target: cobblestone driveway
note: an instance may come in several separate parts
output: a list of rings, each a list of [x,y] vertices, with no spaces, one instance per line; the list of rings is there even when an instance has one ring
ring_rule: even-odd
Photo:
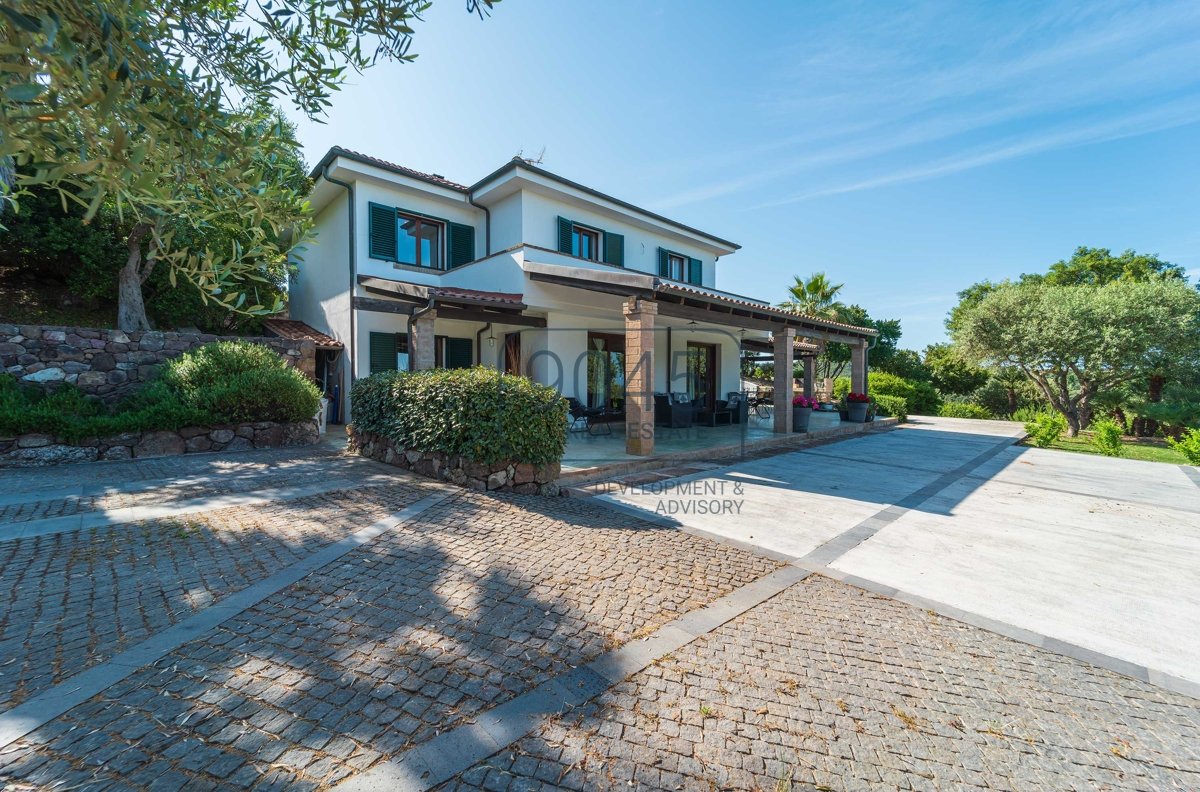
[[[110,658],[309,559],[379,518],[428,502],[418,514],[178,644],[154,661],[129,667],[115,683],[0,748],[0,782],[13,789],[317,789],[355,778],[580,666],[774,572],[782,562],[704,537],[663,529],[597,502],[452,491],[437,502],[433,484],[321,450],[257,453],[230,464],[199,457],[23,472],[5,480],[0,503],[31,522],[52,514],[37,492],[93,513],[126,501],[191,503],[187,515],[0,540],[0,734],[8,711],[49,700],[84,670],[111,667]],[[1200,787],[1200,713],[1196,701],[819,577],[793,585],[458,776],[446,788],[835,789],[1184,789]],[[195,499],[325,479],[331,490],[253,505],[207,509]],[[345,488],[345,475],[392,475],[365,488]]]
[[[619,685],[579,712],[560,718],[442,787],[446,790],[568,789],[923,790],[968,789],[1059,790],[1083,789],[1194,790],[1200,788],[1200,711],[1199,702],[815,575]]]

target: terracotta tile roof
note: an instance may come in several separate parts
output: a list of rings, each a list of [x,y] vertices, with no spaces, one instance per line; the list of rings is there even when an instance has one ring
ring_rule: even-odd
[[[269,333],[281,338],[301,341],[306,340],[313,341],[318,348],[339,349],[343,348],[343,344],[335,339],[314,329],[305,323],[298,320],[272,318],[263,321],[263,327]]]
[[[848,329],[859,335],[878,335],[878,331],[873,328],[866,328],[822,318],[799,314],[773,307],[763,302],[750,300],[678,283],[658,279],[656,283],[656,290],[687,295],[699,296],[771,314],[785,318],[796,318],[817,325],[837,329]]]
[[[438,185],[460,192],[468,192],[468,187],[449,180],[438,174],[429,174],[338,146],[333,146],[322,160],[312,171],[309,178],[316,178],[324,166],[336,156],[343,156],[357,161],[376,166],[394,173],[411,177],[419,180]]]
[[[510,293],[487,291],[445,286],[429,286],[428,290],[431,297],[444,298],[452,300],[456,298],[478,301],[485,301],[516,306],[524,306],[522,293]]]

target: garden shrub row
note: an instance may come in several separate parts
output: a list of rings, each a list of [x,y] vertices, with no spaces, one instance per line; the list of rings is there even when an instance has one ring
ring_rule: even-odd
[[[906,420],[908,415],[906,401],[902,397],[879,394],[871,394],[877,406],[877,415],[897,418],[902,422]]]
[[[938,414],[942,417],[977,419],[990,419],[994,417],[990,411],[980,405],[967,402],[947,401],[940,406]]]
[[[251,342],[221,341],[196,348],[164,364],[160,378],[110,409],[71,386],[62,386],[50,394],[33,387],[20,385],[11,375],[0,376],[0,436],[33,433],[51,434],[67,442],[128,432],[174,430],[186,427],[268,421],[284,423],[311,420],[320,406],[320,391],[305,375],[290,366],[274,351]]]
[[[488,464],[505,461],[542,465],[559,461],[565,449],[567,433],[567,405],[554,388],[532,382],[527,378],[503,374],[491,369],[480,367],[468,369],[381,372],[355,382],[351,391],[354,431],[371,433],[391,439],[398,447],[424,452],[438,452]]]

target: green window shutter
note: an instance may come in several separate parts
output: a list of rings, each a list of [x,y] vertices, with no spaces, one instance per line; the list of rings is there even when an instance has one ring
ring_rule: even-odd
[[[398,220],[396,208],[372,203],[369,206],[368,218],[369,230],[369,257],[391,261],[395,261],[397,257],[397,224]]]
[[[688,282],[697,286],[702,285],[702,264],[701,260],[694,258],[690,258],[688,268]]]
[[[475,261],[475,230],[473,226],[451,222],[447,224],[449,241],[448,267],[453,268]]]
[[[624,267],[624,239],[623,235],[610,232],[604,232],[604,254],[603,259],[607,264]]]
[[[658,250],[658,275],[661,277],[669,277],[669,260],[668,262],[669,253],[667,250],[660,247]]]
[[[381,371],[388,371],[397,369],[397,356],[396,335],[392,333],[384,333],[370,332],[369,337],[369,359],[370,373],[374,374]]]
[[[557,218],[558,240],[558,249],[561,253],[571,254],[572,250],[572,222],[561,216]]]
[[[445,339],[444,367],[448,369],[469,368],[473,365],[473,341],[469,338],[449,338]]]

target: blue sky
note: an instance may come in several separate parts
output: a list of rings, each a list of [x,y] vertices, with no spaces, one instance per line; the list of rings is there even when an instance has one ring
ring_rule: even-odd
[[[717,287],[778,302],[794,275],[823,271],[845,285],[844,296],[880,318],[902,319],[902,346],[919,349],[942,338],[944,317],[959,290],[973,282],[1040,270],[1082,245],[1155,252],[1200,276],[1200,12],[1195,2],[979,3],[761,3],[505,0],[483,21],[466,13],[461,0],[439,0],[417,27],[415,63],[377,65],[336,95],[327,124],[300,123],[300,136],[310,163],[334,143],[470,184],[518,153],[545,153],[544,168],[744,245],[720,264]]]

